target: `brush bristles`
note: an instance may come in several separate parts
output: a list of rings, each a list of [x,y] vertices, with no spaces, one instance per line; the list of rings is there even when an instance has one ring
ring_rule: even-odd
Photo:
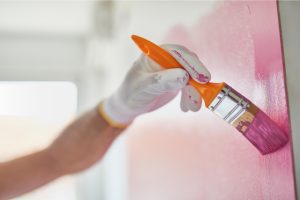
[[[243,134],[263,155],[274,152],[284,146],[288,141],[289,140],[287,136],[265,113],[260,110],[255,114],[255,116],[252,122],[249,126],[247,130]]]
[[[226,83],[222,89],[209,106],[208,108],[213,112],[219,116],[234,127],[246,137],[263,155],[273,152],[282,147],[286,144],[289,140],[287,136],[269,117],[250,101],[231,87],[228,85]]]

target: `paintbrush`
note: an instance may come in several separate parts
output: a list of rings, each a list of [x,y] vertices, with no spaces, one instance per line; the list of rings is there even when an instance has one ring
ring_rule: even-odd
[[[220,83],[211,83],[201,84],[190,78],[189,84],[196,88],[201,95],[205,103],[205,106],[239,131],[264,155],[276,151],[285,145],[289,140],[286,134],[262,111],[249,100],[224,82]],[[170,53],[153,43],[141,37],[132,34],[132,39],[143,52],[153,60],[165,68],[177,68],[182,66],[176,59],[172,57]]]

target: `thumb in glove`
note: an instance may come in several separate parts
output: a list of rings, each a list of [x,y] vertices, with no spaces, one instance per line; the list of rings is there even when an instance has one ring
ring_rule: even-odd
[[[196,81],[201,84],[204,84],[210,81],[211,77],[210,73],[206,68],[202,62],[198,59],[197,55],[186,48],[182,46],[178,45],[167,45],[162,47],[169,52],[182,66],[189,74],[191,78],[192,78]],[[198,91],[192,86],[191,85],[187,85],[182,89],[182,93],[180,106],[182,111],[186,112],[190,110],[191,111],[195,112],[200,110],[202,102],[202,98]]]

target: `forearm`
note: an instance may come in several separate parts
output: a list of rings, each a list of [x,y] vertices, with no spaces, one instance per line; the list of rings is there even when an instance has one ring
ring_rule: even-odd
[[[114,140],[123,130],[109,126],[108,124],[99,113],[97,107],[85,114],[74,122],[69,125],[63,132],[53,143],[48,149],[48,151],[57,162],[57,164],[64,174],[68,174],[77,172],[84,169],[88,167],[92,164],[101,159],[108,149]]]
[[[25,193],[43,185],[63,175],[74,173],[87,168],[97,161],[101,159],[114,140],[122,130],[110,127],[97,111],[97,109],[93,109],[82,116],[69,125],[53,143],[50,147],[42,151],[20,158],[1,164],[0,165],[0,199],[7,199]]]
[[[26,192],[43,185],[49,182],[62,175],[58,169],[56,169],[54,164],[47,152],[44,150],[39,152],[23,157],[4,163],[0,164],[0,199],[7,199]]]

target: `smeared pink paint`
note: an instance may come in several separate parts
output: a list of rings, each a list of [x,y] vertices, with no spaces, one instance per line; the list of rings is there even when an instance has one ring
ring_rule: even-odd
[[[191,103],[192,101],[193,104],[197,104],[199,102],[197,100],[193,99],[191,95],[188,96],[188,97]]]
[[[188,86],[188,92],[187,90],[188,94],[189,102],[190,106],[191,104],[195,104],[192,106],[197,106],[198,102],[199,103],[201,104],[200,99],[201,101],[200,97],[201,98],[199,94],[192,86]],[[200,106],[199,104],[198,106]]]
[[[202,83],[207,83],[209,80],[209,78],[203,74],[199,73],[198,74],[198,75],[196,79],[200,81]]]
[[[194,114],[182,114],[179,110],[177,115],[171,114],[166,117],[154,113],[136,120],[135,125],[130,128],[131,133],[128,139],[129,149],[129,194],[131,200],[148,199],[170,199],[174,200],[191,199],[215,199],[219,200],[236,199],[260,199],[269,200],[278,199],[291,200],[295,199],[295,190],[293,178],[293,167],[290,144],[286,145],[281,149],[269,155],[263,156],[258,153],[240,133],[206,109]],[[217,82],[224,81],[243,94],[265,112],[271,119],[277,123],[284,132],[290,134],[290,128],[284,80],[284,69],[281,52],[276,1],[229,1],[227,2],[219,2],[211,13],[201,18],[197,24],[188,29],[181,25],[177,25],[168,33],[164,42],[181,44],[196,52],[200,59],[211,72],[213,81]]]

